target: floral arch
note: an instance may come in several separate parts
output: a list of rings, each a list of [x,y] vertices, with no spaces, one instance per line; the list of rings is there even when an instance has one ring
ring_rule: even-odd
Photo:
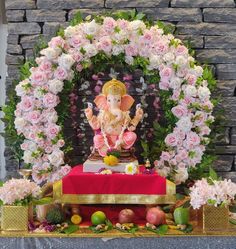
[[[149,83],[158,85],[166,105],[165,115],[171,117],[172,122],[168,127],[168,133],[162,142],[165,148],[155,162],[160,174],[171,177],[177,184],[185,181],[188,177],[188,169],[194,167],[201,162],[205,150],[205,146],[209,141],[208,136],[210,132],[209,126],[214,120],[212,113],[213,105],[210,99],[210,91],[208,87],[207,75],[202,67],[198,65],[195,60],[190,54],[188,48],[171,34],[165,34],[160,24],[151,25],[148,21],[139,20],[138,14],[131,20],[126,20],[121,18],[101,17],[83,22],[77,23],[67,28],[57,36],[51,39],[47,47],[40,51],[41,56],[35,59],[36,65],[30,69],[30,75],[16,86],[16,92],[20,99],[15,112],[15,127],[18,134],[24,138],[21,148],[24,152],[23,157],[24,163],[32,165],[33,173],[33,179],[38,183],[46,181],[52,182],[60,178],[69,172],[71,166],[65,165],[63,148],[65,144],[62,131],[61,112],[57,112],[60,101],[63,101],[60,94],[71,86],[73,78],[78,77],[82,71],[87,70],[97,61],[102,62],[106,60],[119,61],[135,68],[140,67],[149,78]]]

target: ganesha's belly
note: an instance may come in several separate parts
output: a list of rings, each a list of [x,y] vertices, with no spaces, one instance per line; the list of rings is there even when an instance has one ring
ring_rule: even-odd
[[[122,133],[122,126],[120,125],[118,125],[114,127],[108,125],[104,127],[104,130],[106,134],[111,135],[118,135],[116,136],[120,135],[121,131]]]

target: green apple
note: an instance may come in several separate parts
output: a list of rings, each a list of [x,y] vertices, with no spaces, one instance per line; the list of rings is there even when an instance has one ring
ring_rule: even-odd
[[[176,224],[179,225],[187,225],[189,222],[189,208],[179,207],[174,210],[174,219]]]

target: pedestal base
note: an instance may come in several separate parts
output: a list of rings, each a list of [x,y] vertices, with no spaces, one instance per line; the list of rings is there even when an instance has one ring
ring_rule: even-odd
[[[83,165],[83,172],[90,172],[95,173],[99,172],[99,170],[103,168],[113,170],[111,171],[120,172],[125,172],[125,168],[128,163],[127,162],[125,163],[120,162],[117,166],[109,166],[105,164],[102,160],[93,161],[88,159],[88,160],[85,161]],[[138,165],[139,164],[137,160],[131,162],[135,164],[136,165]]]

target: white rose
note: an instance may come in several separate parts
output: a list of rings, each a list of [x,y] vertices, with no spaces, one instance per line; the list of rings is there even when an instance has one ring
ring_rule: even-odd
[[[63,151],[62,151],[58,149],[59,150],[55,150],[52,152],[53,153],[49,155],[48,158],[51,164],[57,167],[58,167],[63,164],[64,164],[64,155]]]
[[[190,117],[181,117],[180,119],[176,124],[179,129],[187,133],[188,132],[191,130],[193,124],[192,123]]]
[[[209,99],[211,94],[209,89],[206,87],[200,86],[198,90],[198,95],[201,100],[204,101]]]
[[[58,116],[56,111],[54,110],[52,110],[52,111],[44,113],[43,116],[44,114],[44,119],[48,122],[52,123],[56,123],[58,119]]]
[[[25,152],[24,150],[23,160],[26,164],[31,163],[33,163],[34,159],[32,156],[32,152],[28,150],[26,150]]]
[[[155,55],[151,55],[150,60],[149,58],[150,67],[154,69],[157,69],[162,62],[162,60],[160,56]]]
[[[170,84],[169,84],[171,88],[175,89],[179,89],[181,85],[182,81],[180,78],[176,77],[172,77],[170,80]]]
[[[84,32],[88,35],[95,35],[99,30],[99,26],[95,21],[95,20],[92,21],[84,24]]]
[[[16,119],[15,117],[14,125],[15,123],[15,128],[21,130],[26,126],[27,122],[24,118],[18,117]]]
[[[187,86],[184,90],[184,94],[188,97],[195,97],[197,93],[197,91],[196,87],[191,85],[187,85]]]
[[[25,140],[25,142],[27,145],[28,150],[32,151],[32,152],[37,150],[38,149],[37,144],[32,141],[29,140]]]
[[[74,26],[71,26],[67,27],[64,31],[65,38],[66,36],[68,38],[73,36],[76,35],[77,31],[76,26],[72,27]]]
[[[125,56],[125,62],[130,65],[132,65],[134,60],[132,56]]]
[[[70,70],[75,61],[74,60],[71,55],[67,54],[64,54],[64,53],[58,58],[58,62],[59,66],[60,66],[67,70]]]
[[[46,48],[42,50],[41,50],[40,54],[41,54],[47,57],[48,60],[53,60],[57,59],[59,55],[60,55],[62,51],[59,47],[55,48],[53,48],[47,47],[49,48]]]
[[[176,185],[182,184],[181,183],[186,181],[188,178],[188,173],[187,169],[183,168],[178,168],[176,171],[175,177],[175,181]]]
[[[26,94],[27,90],[26,88],[29,83],[30,85],[30,83],[29,79],[26,79],[20,82],[19,83],[16,87],[15,89],[17,97],[18,96],[24,96]]]
[[[166,53],[163,57],[163,60],[167,62],[171,62],[175,59],[175,55],[171,52]]]
[[[50,80],[48,83],[49,85],[49,89],[53,94],[57,94],[63,90],[64,83],[61,81],[57,79],[52,79],[54,80]]]
[[[115,45],[114,47],[113,45],[112,52],[113,55],[118,55],[123,52],[124,52],[124,47],[120,45]]]
[[[176,64],[181,67],[185,66],[187,62],[187,59],[183,56],[180,55],[176,57]]]
[[[202,76],[203,72],[203,68],[200,66],[194,66],[193,72],[192,73],[196,75],[198,77]]]
[[[88,57],[92,57],[96,55],[98,51],[97,51],[96,47],[92,44],[88,44],[83,47],[83,48],[86,52],[86,54]]]
[[[45,93],[41,87],[36,87],[33,92],[34,97],[39,99],[43,97],[45,94]]]
[[[146,26],[142,21],[138,20],[135,20],[129,23],[129,28],[130,26],[131,30],[136,31],[140,29],[143,30],[147,27]]]

